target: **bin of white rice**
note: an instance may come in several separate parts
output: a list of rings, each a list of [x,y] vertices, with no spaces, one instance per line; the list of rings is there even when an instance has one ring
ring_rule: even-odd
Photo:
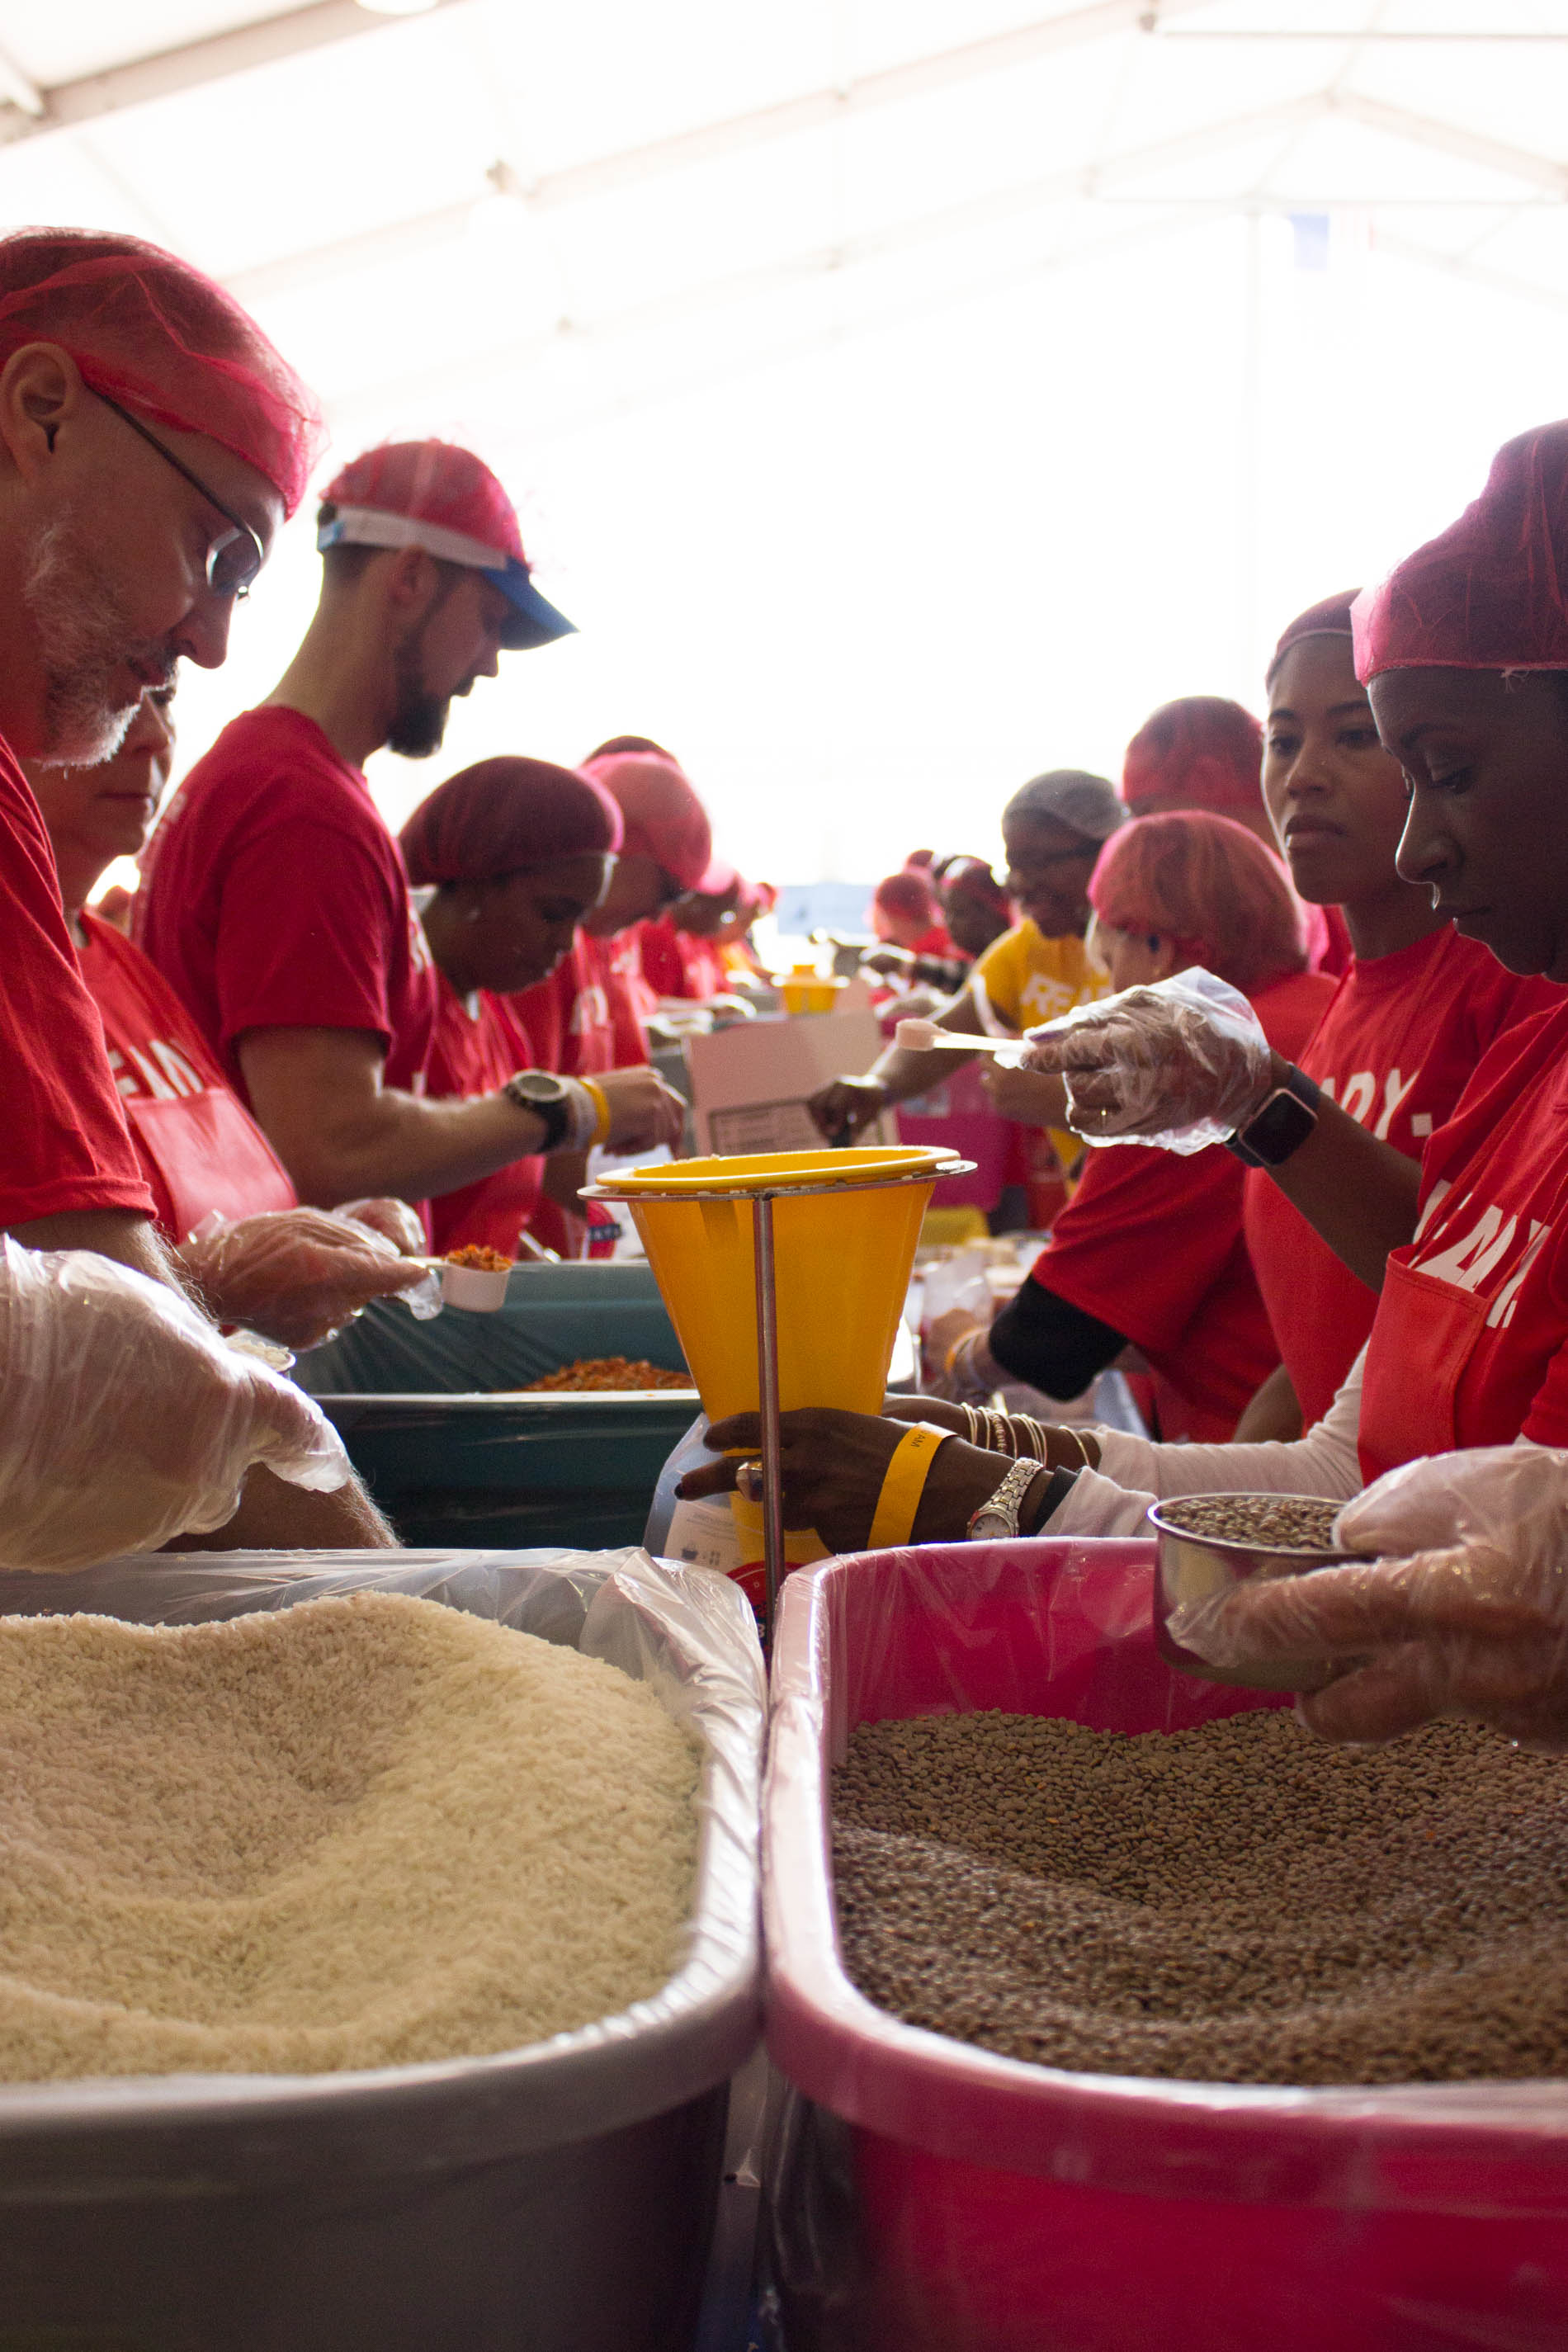
[[[754,1827],[763,1692],[751,1615],[721,1580],[661,1568],[641,1554],[401,1554],[381,1570],[346,1555],[260,1555],[125,1560],[68,1578],[0,1578],[0,2336],[189,2352],[595,2352],[689,2343],[718,2181],[729,2077],[753,2044],[757,2012]]]

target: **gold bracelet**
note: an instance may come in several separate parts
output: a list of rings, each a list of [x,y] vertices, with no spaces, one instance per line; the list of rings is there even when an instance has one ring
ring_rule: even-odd
[[[922,1423],[910,1425],[888,1463],[865,1548],[873,1551],[900,1547],[909,1544],[926,1479],[936,1454],[951,1433]]]

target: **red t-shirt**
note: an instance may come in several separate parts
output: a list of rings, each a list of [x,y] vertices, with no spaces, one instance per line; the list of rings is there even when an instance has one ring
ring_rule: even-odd
[[[1421,1214],[1414,1242],[1391,1255],[1369,1344],[1360,1427],[1360,1458],[1367,1479],[1422,1453],[1510,1444],[1519,1436],[1554,1448],[1568,1444],[1568,1001],[1514,1026],[1488,1053],[1451,1119],[1429,1144],[1423,1162]]]
[[[1357,1121],[1411,1159],[1420,1160],[1429,1138],[1451,1117],[1463,1091],[1492,1043],[1518,1022],[1563,1000],[1555,983],[1511,974],[1482,946],[1447,927],[1405,948],[1348,970],[1308,1046],[1292,1059]],[[1264,1171],[1248,1171],[1246,1178],[1245,1229],[1253,1268],[1308,1428],[1321,1418],[1372,1328],[1378,1297],[1350,1272]]]
[[[673,998],[703,1002],[728,991],[731,976],[721,948],[713,940],[679,930],[666,918],[640,925],[639,955],[641,976],[657,1000]]]
[[[275,1026],[369,1031],[384,1041],[387,1085],[419,1091],[435,1019],[434,975],[424,935],[411,905],[400,849],[374,804],[363,773],[342,760],[315,723],[293,709],[268,706],[233,720],[185,778],[146,852],[136,917],[137,940],[186,1005],[237,1090],[245,1095],[236,1043],[247,1031]]]
[[[578,930],[571,950],[547,980],[505,1001],[521,1021],[535,1047],[535,1066],[574,1076],[595,1076],[612,1068],[640,1066],[648,1060],[646,1038],[614,953],[626,934],[606,941]]]
[[[494,997],[485,992],[465,1000],[439,975],[436,1030],[427,1064],[426,1090],[435,1098],[465,1098],[493,1093],[519,1070],[543,1066],[514,1007],[515,1001]],[[435,1249],[440,1254],[467,1244],[487,1244],[515,1257],[520,1232],[533,1222],[540,1204],[542,1157],[521,1158],[476,1182],[432,1198],[426,1206]]]
[[[37,805],[8,747],[0,740],[0,898],[5,913],[5,967],[0,996],[0,1105],[5,1143],[0,1151],[0,1228],[55,1214],[112,1210],[152,1215],[153,1204],[131,1139],[105,1055],[101,1024],[80,976],[63,914],[52,850]]]
[[[80,970],[102,1022],[110,1065],[163,1234],[177,1244],[213,1210],[228,1219],[298,1206],[296,1191],[260,1129],[229,1087],[185,1007],[147,958],[114,928],[84,911],[85,947],[78,951]]]
[[[1152,1372],[1162,1438],[1224,1443],[1247,1403],[1279,1358],[1249,1261],[1242,1228],[1243,1166],[1235,1155],[1219,1144],[1188,1157],[1137,1145],[1088,1151],[1081,1180],[1029,1277],[1125,1335],[1142,1349]],[[1293,1060],[1315,1026],[1335,985],[1327,976],[1301,973],[1258,992],[1253,1006],[1274,1048]]]

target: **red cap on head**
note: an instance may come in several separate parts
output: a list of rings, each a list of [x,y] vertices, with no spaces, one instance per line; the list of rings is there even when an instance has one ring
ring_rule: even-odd
[[[1447,530],[1403,561],[1382,584],[1357,598],[1352,615],[1357,677],[1364,683],[1383,670],[1402,667],[1568,670],[1568,421],[1556,421],[1519,436],[1497,452],[1483,492]]]
[[[501,756],[477,762],[437,787],[412,814],[399,837],[410,879],[416,886],[492,879],[573,856],[612,853],[621,846],[622,826],[618,805],[600,785],[584,774],[539,761]]]
[[[688,892],[704,887],[713,854],[710,821],[694,789],[673,760],[636,752],[596,757],[585,761],[583,772],[599,782],[619,805],[624,824],[622,855],[647,855]]]
[[[26,343],[53,342],[73,357],[88,387],[170,427],[213,440],[254,467],[277,489],[289,514],[296,509],[326,436],[316,398],[229,293],[177,257],[135,237],[68,228],[28,228],[0,238],[0,365]]]
[[[940,890],[944,897],[950,893],[971,900],[1000,915],[1010,923],[1014,918],[1011,902],[990,866],[981,859],[965,854],[949,857],[941,866],[938,877]]]
[[[935,894],[924,869],[908,866],[878,883],[872,898],[875,912],[905,920],[921,921],[931,927],[940,921],[940,910]]]
[[[458,446],[435,440],[384,444],[364,453],[341,470],[325,491],[316,544],[323,551],[334,546],[420,547],[437,559],[479,568],[492,578],[514,607],[501,641],[512,650],[538,646],[574,631],[572,624],[532,587],[515,509],[499,478],[476,455]]]
[[[1152,714],[1127,746],[1121,791],[1122,799],[1135,814],[1197,807],[1221,814],[1239,806],[1253,808],[1259,803],[1263,733],[1259,722],[1238,703],[1218,697],[1187,697],[1163,706]]]

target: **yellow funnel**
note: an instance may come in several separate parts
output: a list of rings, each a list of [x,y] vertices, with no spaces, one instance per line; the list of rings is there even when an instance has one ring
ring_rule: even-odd
[[[773,1222],[781,1410],[820,1405],[864,1413],[879,1413],[921,1221],[937,1178],[952,1162],[950,1151],[887,1148],[703,1159],[635,1171],[616,1178],[605,1191],[627,1202],[710,1421],[760,1408],[752,1237],[754,1193],[776,1191]]]

